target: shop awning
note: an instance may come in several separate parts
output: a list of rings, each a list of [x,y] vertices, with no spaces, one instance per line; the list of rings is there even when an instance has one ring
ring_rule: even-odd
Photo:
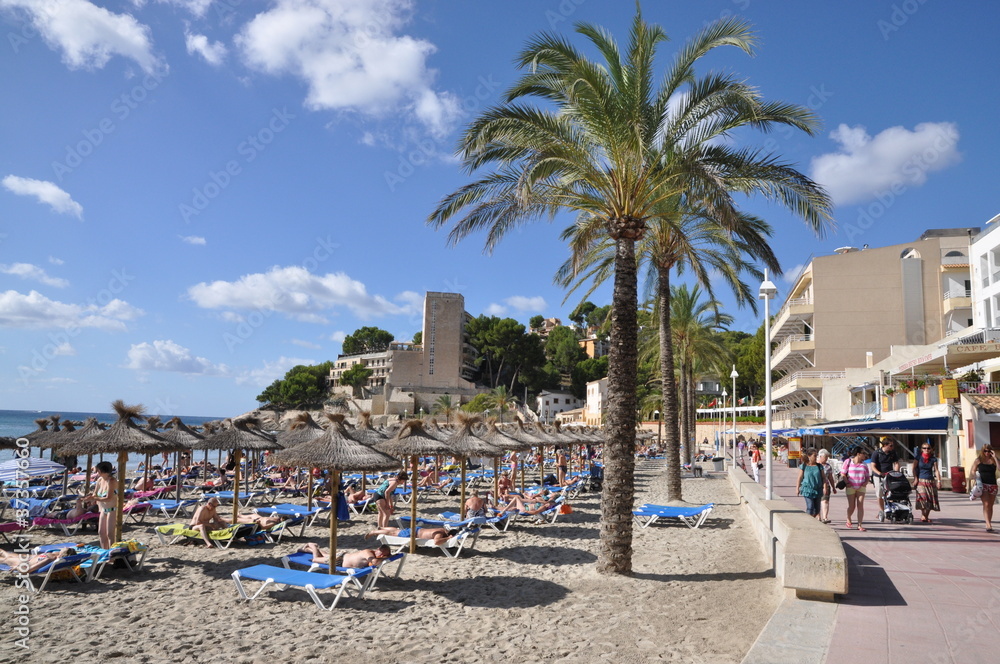
[[[846,422],[832,423],[800,429],[800,435],[845,435],[849,434],[874,435],[909,434],[934,435],[944,435],[948,434],[949,419],[946,415],[942,417],[914,418],[893,421],[875,420],[864,422]]]

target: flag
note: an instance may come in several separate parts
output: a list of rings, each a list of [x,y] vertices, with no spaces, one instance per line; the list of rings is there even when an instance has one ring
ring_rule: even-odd
[[[713,399],[708,405],[709,408],[712,408],[717,406],[718,401],[717,399]]]
[[[746,403],[747,399],[748,398],[740,398],[738,401],[738,405],[742,406],[743,405]]]

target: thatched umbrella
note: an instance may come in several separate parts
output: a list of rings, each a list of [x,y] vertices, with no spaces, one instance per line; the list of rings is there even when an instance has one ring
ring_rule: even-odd
[[[466,473],[467,459],[471,456],[487,456],[495,458],[503,453],[500,449],[476,435],[473,431],[473,426],[482,420],[478,415],[470,415],[461,412],[457,416],[458,430],[444,443],[460,457],[461,478],[460,493],[460,501],[461,505],[460,514],[464,521],[466,513]]]
[[[0,449],[17,449],[16,439],[10,437],[2,436],[0,439]]]
[[[239,510],[240,458],[243,449],[257,451],[282,449],[282,447],[274,438],[256,428],[258,422],[255,418],[250,417],[238,420],[233,420],[230,428],[215,434],[191,446],[193,450],[198,449],[202,450],[217,449],[233,450],[235,455],[233,513],[233,523],[237,523]]]
[[[48,428],[50,422],[48,418],[39,418],[34,420],[37,427],[35,430],[19,437],[29,440],[29,456],[30,454],[30,447],[40,445],[44,438],[52,433]]]
[[[72,454],[117,453],[118,460],[119,489],[117,499],[115,541],[121,541],[125,486],[123,485],[128,453],[133,452],[152,453],[174,451],[175,444],[137,426],[133,420],[143,418],[143,407],[139,405],[129,406],[119,399],[110,404],[119,417],[107,430],[88,438],[77,440],[60,447],[60,454]]]
[[[361,470],[363,473],[370,470],[387,470],[401,466],[398,460],[352,439],[348,433],[342,422],[331,418],[330,427],[319,436],[274,454],[274,460],[283,465],[311,468],[315,467],[328,469],[331,474],[331,504],[329,542],[329,573],[334,573],[337,544],[337,500],[340,481],[340,473],[345,470]]]
[[[498,429],[495,420],[491,419],[485,423],[484,430],[477,433],[478,436],[498,449],[506,451],[521,452],[531,450],[531,444],[523,442],[505,434]],[[494,503],[498,505],[499,499],[498,483],[499,477],[499,466],[498,459],[494,457]]]
[[[416,419],[407,422],[393,438],[374,445],[375,449],[398,458],[409,456],[411,460],[411,484],[412,488],[411,507],[411,534],[410,553],[416,553],[416,535],[417,527],[416,518],[418,489],[415,473],[418,456],[444,454],[452,452],[445,444],[429,436],[425,430],[420,420]]]
[[[164,425],[165,429],[160,435],[164,438],[177,444],[179,449],[192,449],[192,446],[205,440],[205,436],[189,427],[178,417],[173,417]],[[177,481],[176,500],[180,502],[182,480],[179,474],[179,460],[175,461]],[[147,477],[150,460],[147,456],[144,477]],[[205,450],[205,468],[207,469],[209,451]]]
[[[509,429],[505,429],[503,433],[523,443],[527,443],[532,447],[536,446],[540,447],[543,445],[543,441],[531,431],[526,428],[523,422],[519,421],[513,425]],[[523,492],[525,488],[525,477],[524,464],[521,462],[521,491]]]
[[[75,442],[87,440],[96,436],[105,430],[105,425],[100,424],[95,417],[89,417],[81,428],[70,432],[69,436],[63,435],[58,445],[60,447]],[[88,452],[85,470],[85,478],[84,495],[89,493],[93,454]],[[61,455],[63,450],[58,450]],[[63,434],[68,433],[64,431]]]
[[[290,429],[277,433],[277,441],[287,449],[315,439],[322,435],[325,430],[312,417],[309,412],[302,411],[292,419]],[[307,499],[308,507],[312,509],[313,487],[311,472],[308,481]],[[296,469],[296,478],[299,473]]]
[[[361,411],[358,415],[357,425],[353,428],[347,430],[350,437],[359,442],[366,445],[371,446],[393,437],[383,432],[374,428],[371,423],[371,411]],[[361,491],[365,491],[367,484],[367,477],[366,473],[362,473]]]

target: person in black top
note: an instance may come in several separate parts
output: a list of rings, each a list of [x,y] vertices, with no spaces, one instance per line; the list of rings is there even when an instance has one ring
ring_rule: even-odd
[[[980,498],[982,502],[985,523],[987,532],[993,532],[992,521],[994,506],[998,493],[997,476],[997,463],[995,454],[991,445],[987,443],[981,450],[971,468],[967,484],[971,485],[978,484],[981,488]]]
[[[882,481],[885,473],[892,471],[898,471],[900,466],[900,461],[898,456],[895,451],[895,442],[892,438],[886,437],[882,437],[880,441],[880,448],[872,454],[870,467],[878,501],[880,514],[884,513],[884,499],[882,493]]]

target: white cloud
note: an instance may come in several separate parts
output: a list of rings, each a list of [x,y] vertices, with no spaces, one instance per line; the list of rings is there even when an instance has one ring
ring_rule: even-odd
[[[151,343],[132,344],[127,354],[128,361],[124,368],[140,371],[152,371],[173,372],[189,374],[220,375],[228,375],[228,368],[222,364],[217,365],[202,357],[195,357],[190,350],[170,340],[155,340]]]
[[[241,323],[245,321],[245,317],[237,313],[229,311],[224,311],[220,314],[221,320],[228,322]]]
[[[806,266],[803,264],[797,264],[791,268],[784,271],[782,277],[785,282],[790,284],[794,284],[802,270]]]
[[[291,339],[291,343],[308,349],[317,350],[322,348],[322,346],[318,344],[304,340],[296,339]]]
[[[0,273],[17,276],[23,279],[35,280],[46,285],[58,288],[64,288],[69,286],[69,282],[64,279],[49,276],[44,269],[34,265],[25,263],[15,263],[10,265],[0,264]]]
[[[29,16],[33,26],[51,47],[61,50],[63,62],[71,68],[102,68],[114,54],[134,60],[146,73],[153,73],[160,65],[159,59],[153,55],[150,29],[128,14],[117,14],[84,0],[0,0],[0,8],[21,10]]]
[[[507,307],[496,303],[492,303],[487,306],[484,312],[486,316],[501,316],[507,314]]]
[[[399,306],[378,295],[369,295],[364,284],[349,277],[343,273],[328,273],[324,275],[315,275],[299,266],[275,267],[267,272],[244,275],[234,282],[218,281],[210,283],[203,282],[189,288],[188,295],[200,308],[215,309],[276,311],[300,321],[322,323],[327,322],[322,313],[341,306],[349,309],[362,319],[385,315],[400,315],[409,311],[406,306]]]
[[[116,299],[103,306],[94,304],[84,305],[69,304],[51,300],[33,290],[26,295],[12,290],[0,293],[0,327],[31,329],[88,327],[112,331],[121,331],[126,329],[125,322],[132,320],[144,314],[143,310],[133,307],[124,301]]]
[[[273,8],[259,14],[243,28],[236,40],[247,65],[271,74],[291,73],[308,84],[306,106],[314,110],[346,110],[377,117],[388,117],[401,112],[411,114],[434,135],[439,137],[448,133],[461,114],[461,105],[455,95],[435,91],[432,86],[435,72],[427,67],[427,59],[437,48],[429,42],[399,33],[409,21],[414,5],[413,0],[372,0],[362,3],[339,0],[276,0]]]
[[[929,173],[947,168],[961,160],[958,150],[959,132],[957,126],[949,122],[930,123],[918,123],[912,131],[900,126],[888,128],[873,137],[860,125],[851,127],[843,123],[829,135],[841,146],[838,151],[818,156],[811,161],[811,177],[825,187],[837,205],[864,202],[889,193],[897,195],[910,186],[919,186],[925,184]]]
[[[212,0],[161,0],[159,1],[181,7],[187,10],[197,17],[202,17],[212,4]],[[140,2],[144,4],[144,0],[133,0],[137,5],[141,6]],[[228,3],[235,5],[240,3],[237,2],[233,3]]]
[[[184,242],[193,245],[197,245],[202,246],[206,245],[206,241],[204,237],[198,236],[177,236]]]
[[[513,296],[503,300],[506,304],[521,313],[539,313],[544,311],[547,306],[545,299],[540,296],[531,297],[519,296]]]
[[[217,66],[221,64],[227,54],[227,50],[224,44],[220,42],[209,42],[208,38],[204,35],[185,32],[185,42],[188,53],[201,55],[210,65]]]
[[[265,362],[262,368],[244,371],[234,379],[238,385],[254,385],[260,387],[265,387],[271,384],[274,380],[283,378],[287,371],[297,365],[316,365],[316,361],[311,359],[291,358],[283,356],[272,362]]]
[[[76,349],[68,342],[63,342],[54,348],[52,353],[57,356],[76,356]]]
[[[65,261],[61,259],[51,256],[48,257],[48,261],[50,264],[57,265],[63,265]]]
[[[33,196],[41,203],[45,203],[59,213],[72,214],[82,220],[83,207],[72,199],[70,195],[51,182],[16,176],[8,174],[0,183],[13,194]],[[0,0],[1,4],[5,0]]]
[[[347,333],[343,331],[338,330],[331,334],[329,338],[330,340],[338,343],[342,343],[346,339]]]

